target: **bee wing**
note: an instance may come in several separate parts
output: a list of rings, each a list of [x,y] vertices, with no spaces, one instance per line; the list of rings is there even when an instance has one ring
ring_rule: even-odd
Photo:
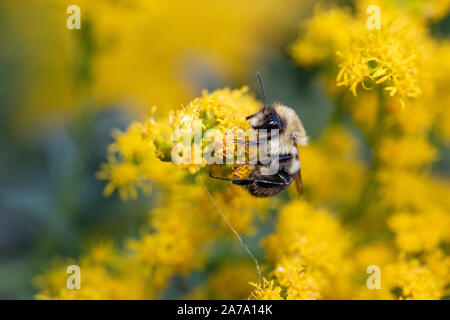
[[[294,181],[295,186],[299,195],[303,195],[303,185],[301,171],[301,167],[297,173],[296,173]],[[298,152],[299,152],[299,148],[297,147]]]

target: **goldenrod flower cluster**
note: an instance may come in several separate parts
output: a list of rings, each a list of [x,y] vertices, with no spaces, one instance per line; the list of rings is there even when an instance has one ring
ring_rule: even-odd
[[[256,111],[261,106],[245,88],[235,90],[225,89],[204,93],[184,107],[173,111],[162,121],[154,112],[144,121],[131,124],[126,132],[114,132],[115,141],[108,150],[108,160],[97,175],[108,181],[104,192],[108,197],[116,188],[123,199],[139,197],[139,191],[150,192],[161,190],[157,205],[150,213],[150,223],[139,238],[130,240],[121,245],[101,244],[77,261],[86,277],[80,290],[68,291],[65,287],[65,266],[73,261],[55,262],[56,266],[35,280],[40,290],[39,298],[161,298],[171,279],[177,275],[185,276],[196,270],[205,270],[209,258],[214,254],[213,245],[234,238],[208,197],[204,187],[209,189],[218,206],[238,232],[251,236],[257,231],[255,218],[263,219],[276,211],[276,228],[261,241],[258,255],[267,258],[262,265],[263,279],[258,284],[256,271],[251,260],[225,264],[207,271],[209,277],[185,297],[192,298],[317,299],[442,299],[450,295],[450,224],[449,181],[437,175],[433,165],[439,158],[439,148],[450,139],[450,112],[447,106],[449,101],[450,47],[448,43],[429,34],[430,22],[442,17],[448,8],[435,1],[419,1],[400,9],[387,1],[356,1],[355,9],[319,6],[311,19],[302,24],[299,36],[290,49],[291,57],[303,67],[313,67],[319,70],[330,98],[334,103],[334,112],[326,129],[307,146],[300,148],[305,194],[301,199],[290,189],[285,196],[264,200],[253,198],[238,187],[226,183],[202,179],[203,171],[230,174],[230,167],[203,163],[176,165],[170,162],[170,153],[179,140],[172,138],[178,130],[193,130],[195,122],[201,120],[201,132],[214,128],[223,133],[249,127],[243,117]],[[366,9],[369,4],[381,7],[381,29],[368,30]],[[370,288],[367,283],[369,266],[378,266],[380,271],[380,288]],[[193,149],[207,150],[213,142],[188,142]]]
[[[312,299],[344,297],[348,295],[349,284],[349,272],[352,267],[351,262],[345,259],[350,243],[345,231],[330,213],[323,209],[315,208],[306,202],[297,200],[290,203],[281,209],[276,232],[264,241],[268,256],[275,265],[273,275],[276,281],[264,281],[261,287],[257,286],[253,296],[259,299],[269,298],[275,294],[287,299]]]
[[[159,298],[173,275],[184,275],[194,270],[204,267],[206,258],[210,253],[212,244],[226,235],[233,236],[228,227],[216,211],[200,181],[201,177],[188,175],[204,165],[176,165],[165,158],[166,151],[173,147],[172,134],[181,127],[188,129],[195,119],[203,121],[203,129],[214,128],[223,132],[237,128],[245,129],[245,116],[258,110],[261,106],[249,93],[246,87],[237,90],[223,89],[210,93],[204,92],[202,97],[196,99],[180,110],[169,115],[166,121],[155,121],[153,114],[143,123],[133,122],[125,132],[113,131],[115,142],[108,147],[108,162],[103,164],[98,174],[98,178],[108,180],[104,193],[108,197],[116,188],[123,200],[137,197],[140,190],[145,194],[160,188],[164,193],[150,214],[151,218],[150,223],[139,239],[129,239],[119,250],[111,245],[96,247],[78,262],[84,276],[82,290],[67,290],[65,286],[66,275],[64,268],[69,261],[61,262],[46,275],[37,278],[36,284],[43,289],[37,298],[88,299],[146,299]],[[268,205],[268,200],[256,200],[239,188],[230,188],[208,180],[207,186],[224,215],[238,233],[251,234],[255,231],[252,224],[255,217],[263,218]],[[253,265],[251,278],[241,282],[241,286],[246,286],[249,295],[248,280],[257,279],[256,269]]]
[[[155,146],[157,155],[162,161],[174,161],[172,152],[175,145],[179,143],[188,148],[190,152],[180,155],[180,163],[183,167],[187,167],[193,171],[206,165],[204,154],[208,151],[214,158],[215,162],[233,163],[237,152],[241,151],[245,156],[245,148],[237,148],[235,140],[240,137],[245,138],[245,134],[250,128],[245,116],[253,114],[261,108],[261,104],[248,94],[248,88],[244,87],[239,90],[232,90],[228,89],[218,90],[209,94],[204,90],[202,97],[194,100],[186,107],[170,114],[168,121],[161,123],[155,123],[152,119],[146,126],[149,136],[153,136],[153,142]],[[227,135],[230,140],[227,145]]]
[[[181,155],[179,167],[187,168],[193,173],[206,165],[203,152],[210,149],[220,150],[219,158],[226,165],[227,150],[234,157],[236,147],[234,140],[230,141],[231,148],[226,146],[226,134],[232,134],[238,130],[249,130],[249,125],[244,118],[248,115],[255,113],[262,105],[248,94],[248,88],[244,87],[238,90],[223,89],[210,93],[204,91],[203,96],[192,101],[185,107],[169,114],[166,121],[155,122],[154,115],[156,109],[152,107],[152,115],[143,123],[136,122],[130,125],[126,132],[113,131],[115,142],[109,146],[108,162],[103,164],[97,178],[109,180],[104,192],[107,197],[117,188],[122,199],[137,198],[137,188],[147,191],[151,190],[150,181],[157,182],[175,183],[177,174],[173,170],[173,164],[159,162],[172,162],[172,152],[175,146],[187,146],[190,153]],[[214,141],[213,137],[207,137],[208,130],[218,133],[219,141]],[[198,143],[195,138],[195,134],[199,134]],[[197,150],[199,157],[193,157]],[[229,161],[233,164],[234,158]],[[198,158],[199,162],[194,162]]]

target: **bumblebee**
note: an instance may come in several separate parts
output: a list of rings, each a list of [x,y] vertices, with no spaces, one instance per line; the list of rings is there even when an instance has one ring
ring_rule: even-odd
[[[295,181],[295,185],[299,194],[303,194],[303,187],[298,147],[307,145],[308,139],[304,126],[294,110],[279,103],[269,104],[263,82],[260,73],[257,73],[258,78],[265,101],[263,108],[256,113],[247,117],[252,128],[256,133],[257,140],[249,141],[238,140],[235,142],[244,144],[248,146],[253,145],[258,145],[265,143],[270,145],[269,152],[269,162],[260,159],[254,163],[248,162],[235,166],[235,169],[245,166],[250,166],[250,172],[247,178],[226,178],[211,176],[211,178],[229,181],[236,185],[240,186],[256,197],[270,197],[279,193],[284,190]],[[267,174],[269,168],[274,164],[273,161],[277,161],[277,171],[273,174]],[[274,141],[272,134],[273,131],[277,132],[277,143],[269,143]]]

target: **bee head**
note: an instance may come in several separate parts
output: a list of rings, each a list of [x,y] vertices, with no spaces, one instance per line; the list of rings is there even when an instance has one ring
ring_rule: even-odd
[[[280,130],[284,127],[280,117],[276,112],[272,106],[266,106],[253,116],[250,122],[251,126],[255,129],[268,129],[266,130],[276,129]]]
[[[263,108],[258,112],[246,118],[251,119],[250,124],[255,129],[277,129],[281,130],[283,127],[283,125],[279,115],[277,113],[273,107],[269,104],[267,96],[261,76],[260,72],[258,70],[257,75],[259,80],[265,103]]]

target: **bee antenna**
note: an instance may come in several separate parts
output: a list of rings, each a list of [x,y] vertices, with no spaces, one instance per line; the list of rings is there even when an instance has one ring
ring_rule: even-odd
[[[262,91],[264,97],[265,105],[265,106],[269,106],[269,103],[265,89],[260,72],[258,70],[257,73],[256,71],[259,81]]]

